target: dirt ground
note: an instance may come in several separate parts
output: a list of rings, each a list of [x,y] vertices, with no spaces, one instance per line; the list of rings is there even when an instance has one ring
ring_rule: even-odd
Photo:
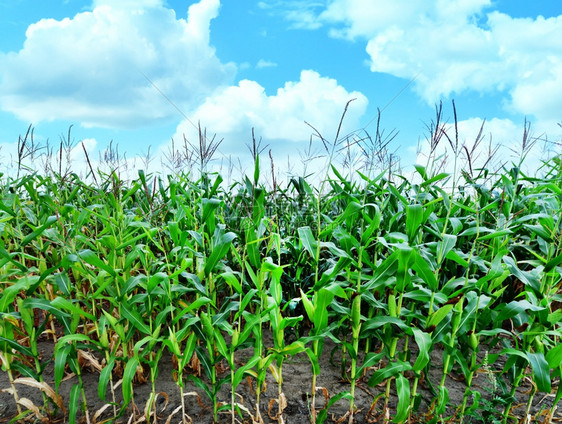
[[[283,417],[285,423],[310,423],[311,366],[308,357],[303,353],[287,359],[283,366],[283,391],[288,402]],[[181,418],[179,412],[173,413],[181,405],[179,389],[172,377],[173,369],[171,357],[164,355],[160,361],[159,375],[155,385],[156,391],[164,394],[157,398],[158,412],[158,422],[180,423]],[[321,373],[317,381],[317,387],[322,387],[317,391],[316,408],[321,410],[325,404],[325,395],[331,397],[341,392],[349,390],[349,384],[341,376],[341,354],[338,350],[331,359],[330,353],[334,345],[327,339],[320,365]],[[356,423],[382,423],[384,419],[383,398],[371,409],[373,401],[386,387],[368,387],[367,381],[372,369],[358,383],[355,402],[358,408],[355,418]],[[479,411],[471,416],[465,418],[465,423],[495,423],[494,418],[499,416],[502,408],[493,399],[494,379],[491,372],[482,370],[475,378],[474,385],[482,394]],[[196,392],[201,396],[189,395],[185,397],[187,412],[193,423],[208,424],[212,423],[211,405],[208,398],[189,381],[183,393]],[[99,373],[86,371],[83,376],[88,406],[90,424],[104,422],[112,408],[108,407],[94,421],[94,415],[106,404],[99,399],[97,394]],[[409,422],[428,422],[428,417],[424,416],[433,397],[427,383],[428,377],[436,386],[440,378],[442,351],[433,351],[432,360],[436,365],[433,372],[417,387],[422,399],[420,413]],[[275,419],[277,403],[268,411],[270,403],[277,397],[278,385],[269,372],[266,380],[267,388],[260,401],[261,415],[265,423],[281,422]],[[132,408],[117,422],[122,423],[142,422],[141,415],[151,391],[150,382],[134,386],[134,401],[141,413],[130,419],[133,414]],[[450,399],[447,413],[452,416],[462,401],[465,389],[465,383],[461,376],[453,372],[447,383]],[[530,420],[520,423],[546,423],[545,412],[551,407],[554,395],[537,394],[534,398]],[[255,415],[255,381],[246,378],[237,389],[238,400]],[[12,395],[5,391],[0,393],[0,423],[9,422],[16,414],[16,406]],[[349,400],[341,399],[328,410],[328,423],[347,422],[344,417],[349,407]],[[20,398],[27,398],[37,405],[42,405],[42,398],[39,389],[18,384],[17,388]],[[518,406],[513,411],[515,416],[524,417],[530,382],[526,382],[517,395]],[[76,377],[70,376],[61,383],[59,391],[68,406],[69,390],[76,381]],[[53,367],[52,361],[45,370],[46,381],[54,388]],[[6,372],[0,372],[0,390],[8,388],[10,383]],[[220,401],[230,402],[230,393],[226,383],[219,394]],[[48,358],[52,350],[52,344],[42,343],[43,357]],[[231,414],[221,413],[219,423],[232,423]],[[68,422],[68,418],[59,415],[43,422]],[[394,415],[397,398],[393,395],[390,401],[390,417]],[[237,416],[237,423],[252,423],[251,418],[247,414],[242,417]],[[562,422],[562,416],[558,410],[551,422]],[[242,363],[249,352],[238,353],[237,359]],[[117,402],[121,401],[121,386],[116,391]],[[552,388],[554,394],[559,381],[555,381]],[[30,422],[40,422],[31,415]],[[83,415],[80,422],[87,422]],[[454,418],[450,422],[459,422]]]

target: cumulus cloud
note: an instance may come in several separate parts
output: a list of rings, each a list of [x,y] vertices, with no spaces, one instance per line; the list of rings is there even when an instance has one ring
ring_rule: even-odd
[[[463,170],[478,176],[479,169],[486,169],[493,173],[504,168],[508,170],[515,166],[521,166],[525,173],[532,175],[539,169],[542,163],[554,154],[560,154],[559,147],[546,143],[542,133],[543,128],[530,125],[524,122],[516,123],[509,119],[502,119],[494,118],[486,122],[482,118],[475,117],[459,121],[457,125],[459,145],[455,148],[455,127],[450,122],[443,127],[453,144],[448,141],[446,137],[442,137],[439,143],[432,152],[429,141],[422,143],[418,148],[416,163],[423,166],[433,166],[433,171],[453,173],[455,162],[455,150],[457,150],[457,171]]]
[[[211,20],[218,15],[220,0],[203,0],[190,6],[187,19],[177,18],[174,11],[165,7],[161,0],[124,1],[94,0],[93,9],[62,20],[43,19],[29,26],[24,45],[20,51],[0,55],[0,108],[15,114],[20,119],[34,122],[59,119],[79,121],[84,125],[120,128],[127,128],[169,119],[177,113],[145,78],[144,74],[178,106],[187,109],[194,107],[219,88],[232,83],[236,69],[233,64],[223,63],[216,57],[214,48],[209,44],[209,28]]]
[[[429,104],[434,104],[441,98],[472,91],[483,93],[496,92],[505,93],[506,107],[515,112],[533,116],[539,120],[561,120],[562,94],[562,36],[562,15],[557,17],[515,18],[493,9],[492,0],[466,0],[455,2],[444,0],[421,1],[411,0],[396,0],[391,2],[379,0],[331,0],[315,17],[315,22],[327,26],[332,36],[365,42],[371,70],[407,79],[415,78],[414,89]],[[309,25],[310,17],[306,16],[303,23]],[[298,14],[292,14],[291,19],[300,19]]]
[[[178,126],[174,139],[181,143],[184,135],[193,144],[197,143],[197,132],[193,125],[200,121],[202,127],[208,128],[208,135],[216,133],[217,139],[225,139],[220,148],[220,154],[238,156],[247,152],[246,144],[251,141],[251,132],[253,127],[257,138],[263,138],[263,145],[268,144],[274,153],[284,160],[289,156],[298,158],[298,151],[307,146],[313,131],[304,121],[310,122],[326,139],[332,141],[335,134],[346,103],[352,99],[356,99],[349,107],[341,134],[357,129],[361,118],[367,107],[367,98],[360,92],[349,92],[334,79],[324,77],[311,70],[303,70],[298,81],[287,82],[272,95],[267,95],[264,88],[255,81],[241,80],[238,85],[229,87],[209,98],[190,115],[191,122],[185,121]]]

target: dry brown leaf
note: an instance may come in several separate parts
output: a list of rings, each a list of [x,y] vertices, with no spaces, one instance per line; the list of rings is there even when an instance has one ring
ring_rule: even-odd
[[[281,393],[278,399],[271,399],[268,406],[268,415],[270,419],[278,421],[281,423],[283,422],[283,412],[284,410],[287,406],[287,401],[284,393]],[[278,410],[274,417],[271,412],[275,404],[278,404]]]
[[[349,416],[349,424],[353,423],[353,416],[348,410],[343,416],[337,419],[333,419],[337,424],[341,424],[347,420]]]
[[[169,397],[167,393],[163,392],[159,392],[158,394],[157,392],[155,399],[155,403],[158,399],[158,396],[162,396],[165,399],[163,407],[162,407],[160,412],[164,411],[167,407],[169,403]]]
[[[95,413],[93,417],[93,420],[94,424],[97,424],[97,421],[98,419],[105,410],[112,406],[111,404],[105,404],[105,405],[98,409]]]
[[[193,371],[194,371],[196,376],[200,377],[201,375],[201,363],[196,353],[194,353],[189,363],[188,362],[188,367]]]
[[[32,412],[39,420],[43,420],[43,418],[44,418],[40,412],[39,408],[29,399],[27,398],[20,398],[17,402]]]
[[[327,408],[328,406],[329,400],[330,398],[328,390],[324,387],[317,386],[315,389],[317,391],[321,390],[325,399],[325,404],[324,408]]]
[[[170,424],[173,416],[182,409],[182,406],[180,405],[174,410],[168,418],[165,424]],[[193,420],[192,419],[189,415],[185,414],[184,413],[184,417],[182,419],[182,423],[185,424],[193,424]]]
[[[182,405],[181,405],[174,409],[168,417],[165,423],[166,424],[170,424],[171,422],[171,420],[175,414],[179,412],[182,408]]]
[[[103,367],[98,360],[94,357],[88,352],[80,350],[78,350],[78,357],[79,363],[83,366],[88,366],[100,372],[102,371]]]
[[[75,377],[77,375],[71,372],[67,374],[66,375],[62,380],[63,382],[66,381],[67,381]]]
[[[45,382],[40,382],[32,378],[26,377],[18,378],[14,380],[13,384],[20,384],[28,386],[37,388],[44,392],[49,398],[53,400],[58,407],[64,411],[66,411],[64,407],[64,403],[62,397],[58,394]]]

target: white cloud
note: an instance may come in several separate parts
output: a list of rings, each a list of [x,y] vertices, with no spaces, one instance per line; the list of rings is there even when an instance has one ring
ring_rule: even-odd
[[[316,1],[310,0],[268,0],[258,2],[257,6],[261,9],[267,10],[271,13],[276,14],[280,12],[286,19],[292,23],[291,27],[294,29],[306,29],[310,30],[319,28],[323,25],[317,17],[317,10],[325,7],[325,0]]]
[[[259,69],[275,67],[279,66],[278,65],[278,64],[274,62],[265,60],[264,59],[260,59],[256,65],[256,68]]]
[[[457,126],[459,137],[457,171],[463,170],[468,171],[472,168],[474,175],[478,174],[478,169],[485,168],[492,172],[499,170],[503,167],[508,170],[515,166],[521,165],[523,171],[528,174],[533,175],[541,165],[542,161],[551,157],[553,153],[560,154],[560,147],[555,148],[553,152],[546,151],[554,146],[545,144],[542,134],[542,128],[528,127],[528,136],[525,142],[525,149],[523,149],[523,140],[525,131],[524,122],[516,123],[508,119],[501,119],[495,118],[485,122],[480,118],[475,117],[464,120],[458,122]],[[431,156],[429,141],[422,143],[416,158],[416,163],[425,166],[433,161],[434,170],[440,167],[439,172],[448,172],[452,174],[454,170],[454,150],[445,136],[443,137]],[[445,127],[446,132],[453,143],[455,143],[455,130],[454,125],[449,123]],[[475,143],[483,123],[484,125],[480,143]]]
[[[234,64],[224,64],[216,57],[214,48],[209,44],[209,22],[218,15],[220,0],[203,0],[190,6],[187,19],[177,19],[174,11],[163,6],[160,0],[127,1],[95,0],[93,9],[62,20],[43,19],[29,26],[23,48],[17,53],[0,54],[0,106],[23,120],[34,122],[59,119],[78,121],[85,125],[125,128],[169,119],[177,113],[145,78],[145,74],[182,109],[193,108],[216,90],[231,83],[236,70]]]
[[[346,103],[353,98],[357,99],[351,103],[345,119],[341,134],[358,129],[360,117],[364,114],[368,102],[366,97],[360,92],[349,92],[338,84],[336,80],[321,76],[313,71],[305,70],[301,72],[299,81],[288,82],[273,95],[267,95],[263,87],[254,81],[242,80],[238,85],[229,87],[209,98],[190,115],[192,122],[207,128],[209,136],[216,133],[218,139],[225,139],[219,150],[222,155],[242,156],[247,153],[246,144],[251,141],[251,131],[254,127],[256,139],[263,138],[263,145],[268,144],[274,154],[284,162],[288,155],[294,159],[299,157],[299,149],[304,149],[308,144],[313,130],[305,124],[305,120],[315,127],[328,141],[332,141],[335,134]],[[179,125],[173,138],[177,142],[182,142],[184,133],[190,142],[197,143],[197,132],[191,123],[184,122]],[[161,148],[166,150],[168,145]]]
[[[92,155],[96,148],[98,144],[96,138],[87,138],[82,140],[75,146],[71,149],[69,157],[71,161],[84,160],[84,154],[85,156],[84,149],[88,155]]]
[[[415,0],[331,0],[321,13],[316,13],[315,22],[328,26],[331,36],[365,41],[372,71],[386,73],[406,79],[416,78],[414,85],[416,92],[429,104],[434,104],[441,98],[472,91],[483,93],[500,92],[506,94],[506,106],[515,112],[533,116],[538,120],[561,120],[562,98],[562,17],[515,18],[494,10],[492,0],[466,0],[453,2],[446,0],[419,1]],[[303,25],[309,25],[310,17],[302,17]],[[296,12],[290,19],[300,19]]]

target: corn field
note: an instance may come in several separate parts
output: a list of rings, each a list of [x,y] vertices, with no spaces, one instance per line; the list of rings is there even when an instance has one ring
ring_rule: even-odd
[[[419,165],[412,180],[385,172],[375,175],[345,176],[333,165],[319,185],[295,176],[285,188],[268,189],[260,180],[260,160],[256,157],[254,174],[227,187],[219,174],[156,176],[140,171],[134,181],[122,181],[114,173],[89,183],[74,174],[42,176],[36,173],[2,179],[0,210],[0,356],[4,386],[1,393],[6,422],[194,422],[187,400],[196,397],[213,422],[293,422],[288,413],[286,365],[297,358],[306,362],[309,373],[298,376],[306,396],[307,422],[484,423],[559,422],[557,407],[562,396],[561,290],[562,270],[562,162],[559,156],[543,164],[540,178],[526,176],[517,165],[498,172],[462,172],[462,178]],[[181,404],[164,414],[160,411],[162,394],[156,382],[163,360],[173,365],[172,378],[180,394]],[[321,359],[331,355],[338,358],[342,391],[329,393],[317,384],[324,372]],[[101,408],[92,409],[85,382],[95,381]],[[134,400],[138,386],[150,385],[150,397],[141,405]],[[462,386],[463,395],[457,403],[450,400],[451,381]],[[367,404],[357,404],[358,391],[366,387],[373,396]],[[488,392],[475,382],[477,376],[494,382]],[[252,393],[242,401],[239,391],[250,384]],[[21,394],[24,389],[37,391],[35,401]],[[60,389],[69,378],[73,386],[63,395]],[[336,404],[345,405],[343,414],[331,414]],[[272,376],[276,387],[265,387]],[[538,399],[549,399],[537,409]],[[49,354],[39,347],[50,344]],[[524,400],[516,394],[524,387]]]

